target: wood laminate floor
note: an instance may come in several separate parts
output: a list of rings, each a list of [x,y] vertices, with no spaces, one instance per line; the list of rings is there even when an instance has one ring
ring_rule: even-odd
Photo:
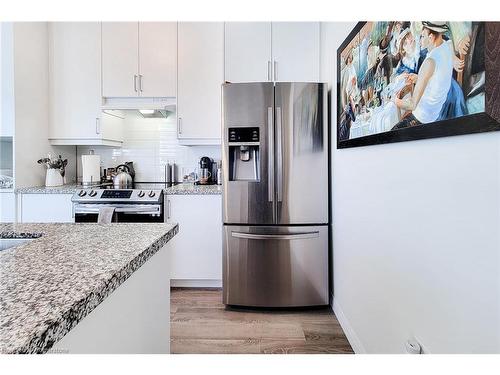
[[[222,301],[222,290],[217,290],[173,288],[171,292],[171,353],[189,353],[194,354],[223,353],[227,354],[232,353],[248,354],[253,353],[294,353],[299,354],[314,353],[345,354],[353,352],[339,323],[332,311],[328,308],[322,309],[286,311],[272,311],[226,308]]]

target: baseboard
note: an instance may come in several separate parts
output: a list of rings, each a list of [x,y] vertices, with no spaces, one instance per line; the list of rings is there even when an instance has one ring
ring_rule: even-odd
[[[206,279],[171,279],[170,284],[171,287],[194,288],[222,288],[222,280]]]
[[[332,296],[332,308],[353,350],[357,354],[365,354],[367,353],[359,338],[350,324],[342,309],[338,303],[334,296]]]

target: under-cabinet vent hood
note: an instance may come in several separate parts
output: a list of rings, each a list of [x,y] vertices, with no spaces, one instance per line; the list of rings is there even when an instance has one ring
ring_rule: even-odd
[[[176,106],[176,97],[154,98],[109,98],[103,98],[102,110],[156,110],[164,112],[175,112]]]
[[[139,113],[145,118],[167,118],[171,112],[171,111],[159,109],[138,109]]]

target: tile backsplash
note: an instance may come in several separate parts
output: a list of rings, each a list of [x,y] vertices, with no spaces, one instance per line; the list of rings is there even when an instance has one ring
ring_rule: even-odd
[[[166,118],[143,118],[139,111],[126,111],[126,118],[124,122],[124,141],[122,147],[91,146],[77,146],[78,182],[82,180],[81,155],[88,154],[90,150],[101,156],[101,164],[102,168],[114,167],[127,161],[133,161],[136,174],[135,181],[148,182],[157,182],[164,181],[164,168],[167,163],[176,163],[177,168],[176,180],[181,182],[183,171],[192,171],[197,168],[200,157],[207,156],[217,160],[221,158],[221,146],[183,146],[178,144],[177,135],[176,114],[172,113]]]

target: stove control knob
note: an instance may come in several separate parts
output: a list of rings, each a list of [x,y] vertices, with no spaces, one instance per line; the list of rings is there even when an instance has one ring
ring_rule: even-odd
[[[89,196],[91,197],[95,197],[97,194],[98,193],[94,190],[92,190],[89,192]]]
[[[78,194],[79,197],[82,197],[86,195],[86,191],[85,190],[81,190]]]
[[[142,198],[143,197],[145,196],[144,190],[143,192],[142,190],[138,193],[138,197]]]
[[[150,191],[148,195],[149,197],[153,198],[154,197],[156,193],[154,191]]]

